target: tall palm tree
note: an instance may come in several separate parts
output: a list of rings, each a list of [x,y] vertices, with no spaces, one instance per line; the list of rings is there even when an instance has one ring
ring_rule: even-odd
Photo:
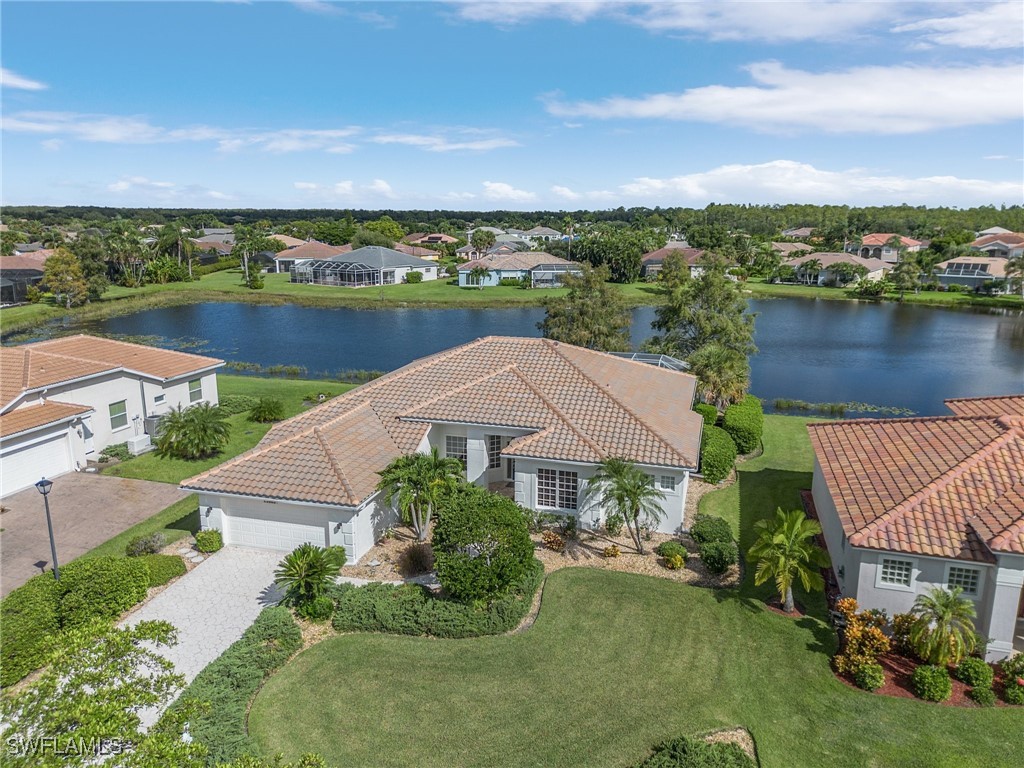
[[[819,569],[831,565],[828,553],[813,542],[814,537],[822,532],[819,522],[807,519],[802,509],[785,512],[778,508],[774,519],[763,519],[756,522],[753,528],[761,533],[748,553],[748,559],[757,561],[755,584],[760,585],[773,578],[786,613],[794,611],[793,584],[797,577],[806,591],[819,591],[824,589],[824,581]]]
[[[491,275],[491,270],[482,265],[476,265],[469,272],[470,282],[478,286],[478,288],[482,290],[484,286],[483,283]]]
[[[704,401],[722,408],[741,399],[748,389],[750,376],[750,368],[747,356],[713,342],[703,346],[690,355],[687,361],[691,373],[698,378],[698,393]]]
[[[654,485],[654,479],[632,462],[624,458],[611,457],[601,461],[597,472],[590,481],[589,487],[598,497],[601,505],[622,515],[638,553],[644,554],[642,539],[642,527],[658,523],[663,514],[660,502],[664,499],[665,493]]]
[[[398,457],[379,473],[381,478],[377,487],[386,505],[395,500],[404,521],[412,527],[419,541],[426,541],[432,517],[438,504],[445,495],[454,491],[462,480],[465,472],[462,462],[455,458],[441,457],[435,447],[429,454],[415,453]]]
[[[817,258],[813,258],[803,262],[799,267],[806,282],[809,286],[811,283],[811,277],[812,273],[816,277],[821,271],[823,267],[821,260]]]
[[[1008,258],[1005,270],[1007,278],[1011,280],[1011,284],[1016,283],[1020,290],[1022,299],[1024,299],[1024,253]]]
[[[117,220],[112,223],[109,231],[104,240],[107,258],[114,263],[122,275],[122,283],[130,287],[140,287],[143,283],[146,264],[149,253],[139,229],[135,223],[127,220]]]
[[[916,618],[909,635],[910,641],[918,655],[927,662],[939,665],[958,664],[962,658],[972,652],[975,646],[975,630],[973,620],[976,614],[973,602],[961,596],[962,589],[958,586],[948,591],[938,586],[927,595],[919,595],[915,601],[911,612]]]
[[[177,262],[180,266],[185,258],[190,278],[192,277],[193,256],[197,245],[189,238],[193,234],[187,227],[187,223],[180,219],[165,225],[158,231],[156,246],[159,252],[176,257]]]

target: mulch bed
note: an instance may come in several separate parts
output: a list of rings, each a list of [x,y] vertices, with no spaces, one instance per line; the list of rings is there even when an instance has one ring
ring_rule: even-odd
[[[794,601],[795,610],[792,612],[785,611],[781,602],[778,598],[766,601],[765,605],[768,610],[779,615],[790,618],[802,618],[807,615],[805,607],[798,601]]]

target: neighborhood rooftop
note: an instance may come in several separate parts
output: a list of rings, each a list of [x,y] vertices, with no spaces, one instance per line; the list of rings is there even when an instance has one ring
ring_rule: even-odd
[[[530,251],[505,254],[490,254],[475,260],[463,263],[458,266],[459,271],[471,270],[480,267],[501,270],[532,269],[538,266],[554,264],[563,265],[578,265],[577,263],[543,252]]]
[[[522,428],[527,433],[509,442],[502,455],[596,463],[614,455],[648,465],[695,469],[703,420],[691,408],[696,380],[692,376],[545,339],[504,337],[487,337],[417,361],[274,427],[254,450],[181,484],[186,489],[344,506],[357,506],[373,495],[381,470],[395,457],[420,449],[432,421]]]

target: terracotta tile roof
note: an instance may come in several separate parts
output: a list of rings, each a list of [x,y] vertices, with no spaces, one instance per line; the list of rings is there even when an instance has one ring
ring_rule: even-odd
[[[982,248],[989,245],[996,244],[1001,244],[1013,247],[1024,245],[1024,233],[1014,233],[1004,233],[987,235],[977,239],[970,244],[972,248]]]
[[[346,251],[343,247],[330,245],[314,240],[293,248],[286,249],[277,253],[274,258],[279,259],[297,260],[300,259],[325,259]],[[351,250],[350,246],[347,250]]]
[[[892,233],[874,233],[865,235],[861,239],[862,246],[882,246],[887,245],[892,238],[897,236]],[[918,246],[922,244],[920,241],[904,236],[899,236],[902,245],[906,247]]]
[[[949,558],[992,562],[994,552],[1024,553],[1024,417],[1018,415],[845,421],[809,425],[810,438],[844,530],[853,546]]]
[[[282,234],[273,234],[268,236],[271,239],[277,240],[288,248],[292,248],[300,246],[307,242],[306,240]]]
[[[399,242],[395,244],[393,249],[406,254],[430,260],[437,260],[439,257],[439,252],[426,248]]]
[[[696,467],[702,422],[691,409],[695,382],[692,376],[543,339],[503,337],[488,337],[419,360],[275,426],[254,450],[181,484],[188,489],[351,506],[361,503],[374,492],[378,472],[397,456],[418,450],[433,420],[524,428],[532,432],[509,443],[505,455],[592,462],[613,455],[656,466]]]
[[[25,254],[27,255],[15,256],[13,255],[0,258],[0,273],[10,270],[29,271],[38,271],[41,275],[44,271],[44,262],[36,257],[37,254]]]
[[[940,275],[947,270],[952,265],[968,265],[978,267],[984,266],[988,268],[984,272],[993,279],[1005,278],[1006,272],[1007,259],[998,257],[970,256],[963,256],[940,262],[935,265],[936,271],[941,268],[942,272],[936,272]]]
[[[495,270],[529,270],[541,265],[579,265],[574,262],[542,252],[527,251],[504,254],[492,254],[458,265],[459,271],[469,271],[477,267],[482,267]]]
[[[815,249],[808,244],[796,242],[795,243],[781,242],[771,242],[771,249],[785,256],[797,252],[810,252]]]
[[[947,407],[958,416],[986,416],[997,417],[1002,415],[1019,416],[1024,417],[1024,395],[1007,395],[1002,396],[967,398],[951,398],[944,401]]]
[[[696,264],[704,254],[704,249],[684,247],[675,247],[667,244],[667,246],[645,254],[642,257],[642,262],[647,263],[660,263],[672,255],[680,255],[686,263],[692,266]]]
[[[0,348],[0,407],[6,405],[26,391],[108,371],[129,370],[162,379],[170,379],[224,364],[219,359],[85,335],[68,337],[18,346]]]
[[[5,438],[79,415],[89,413],[93,411],[92,407],[48,401],[43,403],[14,410],[0,416],[0,438]]]
[[[851,264],[863,266],[870,272],[874,272],[884,269],[888,270],[892,269],[893,264],[874,258],[865,258],[854,254],[842,252],[815,252],[788,259],[782,262],[783,264],[796,267],[801,265],[805,262],[817,259],[821,262],[822,267],[826,269],[836,264],[845,262]]]

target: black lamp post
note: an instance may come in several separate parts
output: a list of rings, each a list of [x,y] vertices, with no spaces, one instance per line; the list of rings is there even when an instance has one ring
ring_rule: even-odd
[[[44,477],[34,485],[43,496],[44,500],[45,512],[49,535],[55,580],[59,580],[59,571],[53,531],[48,501],[48,495],[54,483]]]

